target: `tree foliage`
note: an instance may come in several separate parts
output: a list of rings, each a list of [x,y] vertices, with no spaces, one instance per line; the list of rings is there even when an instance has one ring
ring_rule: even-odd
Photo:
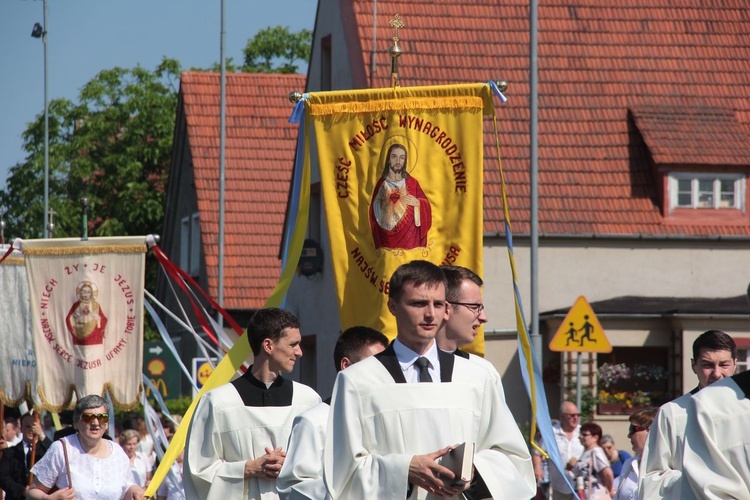
[[[50,208],[54,211],[55,237],[77,237],[82,235],[81,198],[89,198],[88,232],[90,236],[133,235],[160,233],[163,219],[165,188],[171,156],[177,100],[177,84],[180,68],[178,61],[165,58],[153,72],[138,66],[132,69],[114,68],[102,71],[81,89],[78,104],[66,99],[51,100],[49,110]],[[6,236],[28,238],[43,237],[44,133],[44,116],[40,113],[22,135],[27,159],[11,168],[6,189],[0,192],[0,202],[6,212]]]
[[[247,72],[288,73],[296,73],[298,69],[297,60],[307,62],[310,56],[312,39],[311,31],[304,29],[295,33],[291,33],[288,27],[276,26],[261,30],[252,38],[248,42],[244,50],[245,62],[242,71]]]

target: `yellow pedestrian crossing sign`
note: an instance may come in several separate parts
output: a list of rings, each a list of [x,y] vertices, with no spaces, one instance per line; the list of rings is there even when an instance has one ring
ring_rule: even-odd
[[[549,344],[549,350],[557,352],[567,351],[572,352],[587,352],[608,353],[612,351],[612,347],[592,308],[584,296],[579,296],[563,321]]]

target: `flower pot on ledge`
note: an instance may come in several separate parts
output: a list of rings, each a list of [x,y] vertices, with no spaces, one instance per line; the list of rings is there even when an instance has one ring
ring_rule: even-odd
[[[614,403],[598,403],[598,407],[597,412],[600,415],[630,415],[635,412],[644,408],[644,406],[637,405],[628,407],[626,403],[620,402],[616,402]]]

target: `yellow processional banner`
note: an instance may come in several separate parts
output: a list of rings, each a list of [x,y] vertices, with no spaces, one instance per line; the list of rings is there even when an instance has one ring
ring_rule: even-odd
[[[139,402],[142,385],[144,272],[146,247],[144,236],[113,238],[27,240],[21,243],[25,258],[29,292],[33,343],[38,365],[38,396],[44,409],[59,411],[69,405],[74,392],[80,397],[91,394],[103,395],[106,389],[118,408],[135,407]]]
[[[382,89],[340,92],[310,93],[306,101],[307,117],[313,123],[342,327],[365,325],[381,330],[391,338],[396,335],[395,323],[387,307],[389,278],[399,265],[417,259],[443,264],[465,266],[482,276],[483,195],[483,115],[493,113],[491,91],[487,84]],[[483,337],[480,333],[469,350],[483,353]]]

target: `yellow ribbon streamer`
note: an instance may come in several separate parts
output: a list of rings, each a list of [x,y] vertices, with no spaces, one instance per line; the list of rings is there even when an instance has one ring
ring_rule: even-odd
[[[165,478],[176,458],[184,448],[191,420],[198,402],[203,394],[210,390],[229,382],[241,366],[247,359],[251,351],[249,343],[242,337],[233,346],[216,367],[188,408],[145,493],[146,498],[155,496],[159,486]],[[309,145],[305,144],[306,149],[300,189],[299,208],[292,238],[289,247],[286,264],[279,281],[264,307],[276,307],[280,305],[290,285],[299,261],[305,237],[309,212],[310,178]]]

